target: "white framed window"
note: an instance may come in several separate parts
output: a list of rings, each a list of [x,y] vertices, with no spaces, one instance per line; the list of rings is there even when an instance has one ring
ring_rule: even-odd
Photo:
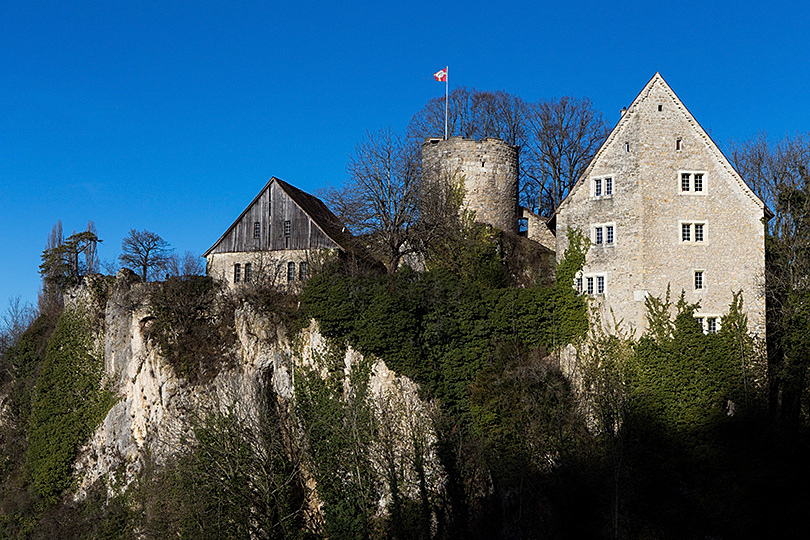
[[[701,171],[678,171],[678,193],[685,195],[704,195],[706,192],[706,173]]]
[[[581,274],[576,276],[575,281],[575,289],[578,294],[581,294],[583,291],[583,277]]]
[[[613,176],[605,176],[601,177],[593,178],[591,182],[591,194],[592,198],[599,198],[612,197],[614,189],[614,180]]]
[[[713,334],[718,332],[721,326],[721,316],[717,314],[696,314],[695,318],[700,326],[704,334]]]
[[[600,223],[592,225],[592,234],[591,236],[592,244],[596,246],[610,246],[615,245],[616,237],[616,230],[615,223]]]
[[[679,221],[679,236],[681,244],[699,245],[703,245],[707,243],[707,235],[708,229],[707,222],[703,221]]]
[[[701,291],[705,290],[706,286],[706,279],[704,270],[694,270],[694,287],[695,291]]]
[[[578,278],[578,280],[584,280],[585,289],[581,292],[588,294],[589,296],[600,295],[604,295],[606,291],[606,274],[602,273],[596,274],[586,274],[583,276]],[[581,281],[577,282],[581,284]]]

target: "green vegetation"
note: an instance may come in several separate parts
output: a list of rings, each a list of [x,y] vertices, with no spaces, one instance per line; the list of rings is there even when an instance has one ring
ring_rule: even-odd
[[[71,466],[79,446],[87,440],[114,402],[114,396],[102,387],[103,361],[93,349],[90,327],[86,314],[66,308],[49,339],[44,362],[38,378],[31,406],[29,441],[26,464],[31,475],[34,487],[45,503],[54,503],[69,484]]]

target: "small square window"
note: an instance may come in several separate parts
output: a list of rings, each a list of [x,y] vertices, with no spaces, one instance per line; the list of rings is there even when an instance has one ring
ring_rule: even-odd
[[[704,278],[704,271],[694,271],[694,286],[695,290],[703,290],[705,285]]]
[[[687,242],[691,241],[691,224],[686,223],[682,223],[682,240],[683,242]]]
[[[235,264],[234,265],[234,283],[239,283],[241,279],[241,264],[237,263]]]
[[[295,263],[293,262],[288,262],[287,269],[287,282],[291,282],[295,280]]]
[[[699,223],[695,223],[697,224],[694,224],[694,230],[695,242],[703,242],[704,240],[704,224]]]
[[[604,294],[605,288],[605,280],[604,276],[597,276],[597,294]]]
[[[247,282],[246,283],[250,281],[252,276],[252,264],[250,263],[245,263],[244,268],[244,282]]]
[[[594,184],[594,193],[596,197],[598,197],[602,196],[602,180],[600,179],[595,179]]]
[[[614,227],[610,225],[609,225],[607,226],[606,227],[606,244],[613,244],[614,240]]]
[[[594,292],[594,278],[592,277],[587,277],[586,282],[587,280],[587,294],[592,295]]]
[[[703,190],[703,174],[697,173],[694,176],[694,192],[702,192]]]
[[[259,239],[260,237],[261,227],[261,223],[259,222],[254,222],[253,237],[255,239]]]
[[[600,245],[603,243],[603,228],[601,227],[596,227],[595,230],[595,244]]]
[[[690,174],[688,173],[682,173],[681,178],[681,191],[684,192],[688,192],[690,189]]]
[[[612,195],[612,177],[608,177],[604,179],[605,183],[605,195]]]

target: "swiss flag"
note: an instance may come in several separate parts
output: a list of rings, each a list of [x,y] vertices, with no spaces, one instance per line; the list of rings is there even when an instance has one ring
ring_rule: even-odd
[[[445,68],[433,74],[436,81],[445,82],[447,81],[447,76],[448,68]]]

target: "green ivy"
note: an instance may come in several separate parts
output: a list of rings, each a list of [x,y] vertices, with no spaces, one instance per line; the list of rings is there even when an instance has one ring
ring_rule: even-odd
[[[90,323],[86,314],[77,310],[65,309],[48,341],[44,364],[36,385],[31,412],[27,467],[30,472],[36,491],[47,504],[56,502],[59,496],[69,485],[71,466],[79,446],[89,438],[97,424],[101,421],[115,401],[114,394],[102,387],[103,359],[94,356]]]

